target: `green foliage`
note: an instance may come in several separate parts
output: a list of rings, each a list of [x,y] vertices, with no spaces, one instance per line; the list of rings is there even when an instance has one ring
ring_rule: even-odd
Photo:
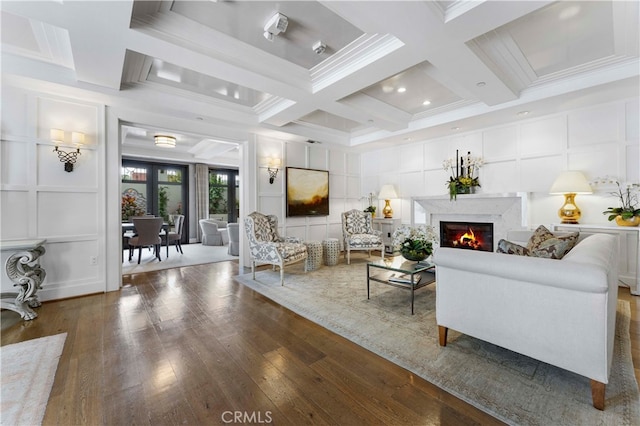
[[[228,213],[227,201],[224,195],[227,191],[226,183],[215,173],[211,173],[209,176],[209,213],[211,214]]]
[[[160,186],[159,189],[158,193],[159,209],[159,216],[163,217],[166,220],[168,220],[167,206],[168,202],[168,195],[167,193],[168,187],[164,186]]]

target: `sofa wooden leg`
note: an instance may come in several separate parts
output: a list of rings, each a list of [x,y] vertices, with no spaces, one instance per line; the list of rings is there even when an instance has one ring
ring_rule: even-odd
[[[447,327],[441,326],[439,324],[438,328],[439,334],[439,345],[444,347],[445,345],[446,347],[448,329]]]
[[[602,383],[595,380],[591,380],[591,388],[593,405],[596,409],[600,410],[604,410],[605,402],[605,390],[606,384]]]

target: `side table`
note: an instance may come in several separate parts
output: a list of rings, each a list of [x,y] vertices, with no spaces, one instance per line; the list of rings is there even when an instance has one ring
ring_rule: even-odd
[[[19,292],[6,292],[0,293],[0,307],[19,313],[24,320],[32,320],[38,316],[32,308],[41,306],[37,293],[46,275],[45,270],[40,267],[39,259],[46,251],[43,245],[46,240],[42,239],[35,240],[8,240],[0,242],[0,250],[5,251],[13,251],[6,261],[5,268],[8,278],[14,283],[14,287],[19,287]]]
[[[321,266],[323,257],[323,244],[319,241],[309,241],[304,243],[307,248],[308,255],[305,261],[305,272],[310,271],[316,270]]]
[[[324,260],[324,264],[328,266],[334,266],[338,264],[339,257],[340,253],[340,243],[339,239],[335,238],[329,238],[322,241],[324,254],[323,255]]]

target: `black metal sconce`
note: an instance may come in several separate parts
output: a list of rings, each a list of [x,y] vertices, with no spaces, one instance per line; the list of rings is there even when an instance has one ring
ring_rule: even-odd
[[[279,169],[281,165],[281,160],[278,158],[274,158],[268,157],[266,160],[267,165],[267,169],[269,176],[269,184],[273,184],[277,176]]]
[[[66,152],[58,148],[59,144],[64,142],[64,131],[59,129],[50,129],[50,138],[56,143],[55,147],[53,151],[57,153],[59,160],[64,163],[64,170],[67,172],[72,172],[78,156],[81,155],[79,146],[84,142],[84,134],[79,132],[72,132],[72,142],[78,146],[75,151]]]
[[[279,170],[280,169],[274,168],[270,168],[270,166],[267,170],[269,174],[269,183],[272,184],[273,184]]]

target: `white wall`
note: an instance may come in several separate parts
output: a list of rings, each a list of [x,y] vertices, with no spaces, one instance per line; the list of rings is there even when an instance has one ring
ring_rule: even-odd
[[[256,161],[260,166],[263,158],[276,157],[282,159],[282,167],[273,184],[269,184],[269,178],[266,167],[259,167],[256,181],[257,193],[256,210],[266,214],[276,214],[282,235],[299,237],[305,240],[321,240],[327,238],[341,238],[341,213],[352,208],[361,208],[360,195],[360,156],[345,149],[312,144],[285,142],[259,136],[256,142]],[[286,166],[329,171],[329,216],[313,217],[286,217]],[[246,210],[245,215],[252,212]]]
[[[514,124],[492,127],[439,139],[421,141],[389,149],[373,151],[362,154],[362,178],[361,193],[378,192],[383,184],[394,184],[400,198],[391,202],[395,218],[401,218],[403,223],[411,223],[411,197],[447,194],[446,183],[450,175],[441,168],[444,160],[455,156],[456,149],[465,154],[469,151],[475,156],[483,156],[485,163],[479,174],[481,187],[477,192],[494,193],[526,191],[530,193],[529,226],[559,222],[557,211],[563,203],[563,195],[548,195],[549,186],[562,170],[582,170],[589,180],[607,175],[616,177],[623,181],[640,182],[639,118],[640,112],[638,97],[622,101],[596,105],[592,107],[524,120]],[[606,189],[594,187],[594,195],[577,195],[576,201],[582,212],[581,224],[608,224],[606,216],[601,213],[606,207],[618,205],[616,199],[608,195]],[[380,199],[378,209],[385,205]]]
[[[0,233],[2,240],[40,238],[46,239],[46,253],[40,260],[47,274],[43,288],[39,293],[42,300],[54,299],[104,291],[105,257],[104,223],[105,219],[104,138],[104,105],[37,93],[3,85],[2,102],[1,179],[0,192],[1,208]],[[85,142],[73,172],[65,172],[49,138],[50,128],[65,129],[65,145],[59,147],[66,151],[74,151],[71,141],[71,130],[85,133]],[[3,271],[2,275],[2,292],[15,290]],[[92,265],[91,258],[99,259]]]

